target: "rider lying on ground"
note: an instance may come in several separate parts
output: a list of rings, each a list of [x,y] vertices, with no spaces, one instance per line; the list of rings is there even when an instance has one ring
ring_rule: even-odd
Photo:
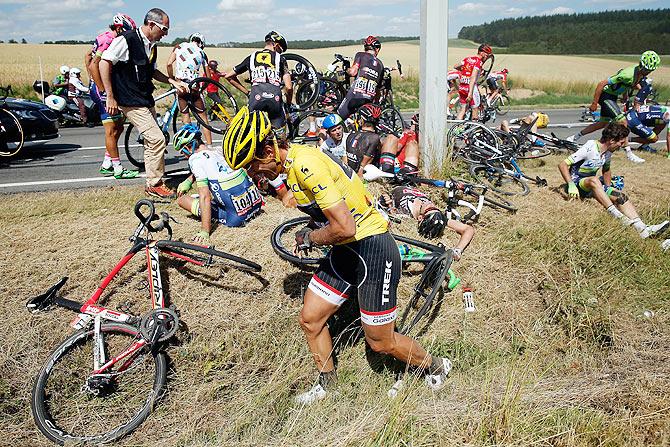
[[[453,249],[455,260],[460,260],[463,252],[468,246],[474,235],[475,231],[472,226],[446,217],[429,198],[426,194],[415,187],[401,185],[393,188],[390,193],[383,193],[378,200],[379,204],[393,213],[410,216],[418,221],[418,233],[427,238],[440,238],[443,234],[446,226],[460,235],[459,241]]]

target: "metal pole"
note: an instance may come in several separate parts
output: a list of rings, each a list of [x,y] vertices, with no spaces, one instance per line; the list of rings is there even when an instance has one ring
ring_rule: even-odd
[[[44,87],[44,82],[43,73],[41,56],[39,56],[38,59],[39,59],[40,71],[41,91],[42,100],[43,104],[45,102]]]
[[[428,175],[442,167],[446,156],[446,141],[448,101],[447,81],[448,63],[448,0],[421,0],[420,73],[420,141],[424,173]]]

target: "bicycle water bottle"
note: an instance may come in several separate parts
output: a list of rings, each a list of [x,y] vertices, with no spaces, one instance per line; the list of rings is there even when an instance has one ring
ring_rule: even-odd
[[[405,244],[400,244],[402,245],[398,245],[398,248],[401,256],[404,256],[410,253],[410,248]]]
[[[463,297],[464,311],[469,313],[477,311],[474,302],[473,290],[469,287],[463,287]]]

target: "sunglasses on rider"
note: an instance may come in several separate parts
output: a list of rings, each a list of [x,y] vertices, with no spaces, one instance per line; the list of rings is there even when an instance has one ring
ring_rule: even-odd
[[[158,27],[162,32],[165,35],[167,35],[169,30],[169,27],[152,20],[147,21],[150,23],[152,23]]]

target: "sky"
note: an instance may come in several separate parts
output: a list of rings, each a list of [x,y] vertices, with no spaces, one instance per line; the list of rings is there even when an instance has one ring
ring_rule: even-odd
[[[420,0],[257,0],[164,0],[156,3],[132,0],[0,0],[0,40],[25,39],[33,44],[49,40],[93,40],[97,34],[102,33],[116,12],[128,13],[139,25],[148,9],[157,6],[169,13],[171,21],[168,41],[198,31],[204,34],[208,42],[249,41],[261,40],[268,31],[274,28],[289,40],[307,39],[324,40],[357,39],[370,34],[377,35],[413,36],[420,35]],[[584,12],[631,8],[630,0],[566,0],[562,1],[544,0],[451,0],[449,4],[449,36],[455,37],[462,26],[479,24],[501,18],[531,15]],[[634,4],[636,9],[667,7],[667,1],[637,0]]]

